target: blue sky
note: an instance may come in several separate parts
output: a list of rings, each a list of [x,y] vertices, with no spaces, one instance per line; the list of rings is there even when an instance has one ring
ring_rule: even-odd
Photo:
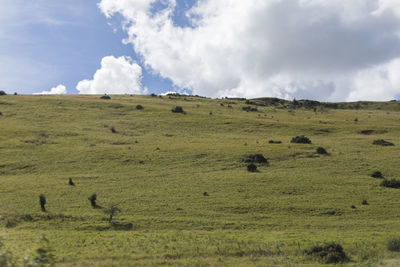
[[[400,98],[400,1],[384,0],[372,0],[350,1],[346,0],[324,1],[319,0],[243,1],[218,0],[30,0],[0,0],[0,89],[10,93],[17,92],[21,94],[43,93],[122,94],[164,93],[168,91],[186,92],[211,97],[278,97],[288,99],[312,99],[324,101],[387,100]]]
[[[126,36],[121,27],[122,16],[117,16],[108,20],[97,7],[98,0],[68,0],[68,1],[39,1],[38,7],[33,5],[27,9],[18,11],[8,19],[6,25],[1,27],[8,27],[5,34],[0,36],[0,58],[4,62],[9,62],[8,66],[0,68],[0,77],[12,77],[9,82],[2,84],[0,89],[10,93],[17,92],[23,94],[29,94],[44,91],[61,84],[65,85],[69,93],[74,94],[78,93],[76,86],[80,80],[91,78],[100,65],[101,59],[106,56],[130,56],[135,60],[140,61],[130,44],[123,44],[122,41]],[[143,68],[143,84],[149,89],[149,93],[158,93],[171,90],[172,86],[171,82],[156,75],[151,75]],[[14,0],[0,0],[4,12],[8,6],[12,9],[18,9],[25,3],[14,3]],[[177,17],[176,21],[184,26],[185,20]],[[63,4],[50,4],[53,2],[58,2]]]

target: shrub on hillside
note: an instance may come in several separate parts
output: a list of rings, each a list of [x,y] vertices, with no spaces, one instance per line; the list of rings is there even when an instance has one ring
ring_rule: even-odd
[[[100,99],[109,100],[111,99],[111,97],[107,95],[104,95],[100,97]]]
[[[171,110],[173,113],[184,113],[184,111],[182,107],[180,106],[176,106],[175,108]]]
[[[387,146],[394,146],[394,144],[390,142],[383,139],[376,139],[378,140],[374,140],[373,143],[374,145]]]
[[[262,155],[264,154],[249,154],[244,157],[243,161],[247,163],[255,163],[264,164],[268,165],[268,160]]]
[[[68,184],[71,186],[75,186],[75,184],[72,180],[72,178],[69,178]]]
[[[96,195],[95,193],[91,195],[88,199],[90,201],[91,205],[93,208],[97,208],[99,207],[96,202],[97,200],[97,193]]]
[[[331,264],[342,263],[348,261],[348,258],[343,250],[343,248],[341,245],[334,242],[330,242],[323,245],[315,245],[313,246],[309,249],[304,251],[305,254],[312,256],[323,262],[327,264]]]
[[[371,175],[371,177],[376,178],[384,178],[383,174],[379,171],[374,171]]]
[[[395,179],[387,180],[386,179],[381,182],[380,186],[384,187],[395,188],[400,188],[400,181]]]
[[[247,112],[256,112],[259,110],[255,107],[247,106],[242,107],[243,110]]]
[[[376,130],[364,130],[360,131],[360,134],[366,135],[370,135],[376,132],[374,131]]]
[[[46,199],[44,195],[42,193],[39,197],[39,201],[41,209],[43,212],[46,212],[46,208],[45,207],[46,203]]]
[[[400,252],[400,238],[398,237],[396,238],[392,238],[392,239],[388,241],[387,246],[388,250],[394,252]]]
[[[327,149],[325,149],[322,147],[318,147],[316,150],[317,154],[324,155],[328,154],[326,150]]]
[[[138,110],[142,110],[145,108],[141,105],[137,105],[136,108]]]
[[[0,92],[0,96],[7,95],[6,92],[1,90]]]
[[[252,164],[247,165],[247,170],[250,172],[256,172],[257,170],[257,166],[255,164],[251,163]]]
[[[271,140],[270,139],[269,144],[280,144],[283,142],[281,141],[277,141]]]
[[[112,126],[110,129],[112,133],[117,133],[116,129],[114,129],[116,128]]]
[[[297,136],[292,138],[291,143],[298,143],[307,144],[311,144],[311,140],[303,135],[299,136]]]

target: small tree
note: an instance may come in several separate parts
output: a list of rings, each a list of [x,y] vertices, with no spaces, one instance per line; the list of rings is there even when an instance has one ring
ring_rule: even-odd
[[[111,203],[104,211],[108,216],[109,214],[108,222],[111,223],[113,218],[116,214],[121,212],[121,210],[118,206],[117,204],[113,203]]]
[[[42,212],[46,212],[46,208],[45,207],[46,203],[46,199],[44,195],[42,194],[39,196],[39,200]]]

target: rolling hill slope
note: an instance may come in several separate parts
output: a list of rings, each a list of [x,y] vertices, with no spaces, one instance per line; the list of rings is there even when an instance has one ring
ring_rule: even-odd
[[[112,96],[108,101],[96,96],[18,96],[0,96],[0,235],[15,257],[21,258],[34,247],[39,236],[45,234],[54,249],[58,265],[67,266],[188,265],[256,266],[322,264],[323,260],[304,254],[305,250],[318,243],[336,242],[341,244],[349,258],[348,265],[378,265],[395,266],[400,263],[400,254],[387,250],[387,240],[400,234],[400,189],[381,187],[382,179],[372,178],[371,173],[380,170],[385,179],[400,179],[400,102],[382,102],[340,103],[336,106],[316,104],[294,104],[288,101],[225,99],[214,100],[198,97],[172,96]],[[248,172],[244,156],[257,153],[265,155],[269,164],[257,164],[258,172]],[[122,211],[115,215],[110,225],[106,208],[113,203]],[[291,143],[292,138],[301,134],[310,138],[311,144]],[[46,196],[46,213],[40,211],[39,194]],[[372,145],[377,138],[392,142],[394,146]],[[98,208],[93,208],[87,198],[96,193]],[[324,147],[329,154],[322,155],[315,152],[318,147]],[[185,113],[170,112],[177,106],[181,106]],[[70,177],[76,186],[67,185]]]

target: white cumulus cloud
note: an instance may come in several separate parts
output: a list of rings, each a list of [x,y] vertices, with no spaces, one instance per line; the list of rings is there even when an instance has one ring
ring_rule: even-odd
[[[196,4],[185,13],[192,27],[180,27],[173,19],[179,5],[175,0],[102,0],[98,5],[107,18],[119,12],[125,19],[124,27],[128,35],[125,41],[133,44],[136,53],[141,56],[145,66],[162,77],[170,79],[177,88],[187,88],[192,90],[194,94],[216,97],[225,96],[240,96],[247,97],[274,96],[286,98],[310,98],[322,100],[387,100],[393,98],[400,93],[399,81],[391,77],[392,73],[398,69],[397,63],[400,58],[400,5],[398,0],[251,0],[244,1],[234,0],[198,0]],[[163,6],[162,10],[154,8],[156,4]]]
[[[107,56],[102,59],[101,64],[101,68],[96,71],[92,80],[83,80],[78,83],[76,87],[80,94],[137,94],[144,93],[141,83],[142,75],[142,68],[129,57],[124,57],[124,56],[116,58],[112,56]]]
[[[43,91],[39,93],[35,93],[33,94],[40,95],[56,95],[67,94],[67,91],[65,86],[61,84],[56,87],[51,88],[49,91]]]

